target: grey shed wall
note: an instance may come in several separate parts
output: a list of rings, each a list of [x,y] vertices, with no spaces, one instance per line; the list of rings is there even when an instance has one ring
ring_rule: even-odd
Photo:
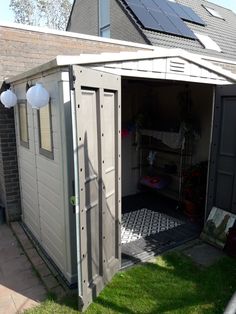
[[[73,173],[71,167],[73,165],[72,152],[72,147],[68,149],[72,136],[70,112],[70,94],[68,72],[67,68],[61,72],[59,68],[49,73],[44,73],[43,84],[47,89],[50,95],[52,132],[53,154],[53,158],[46,156],[40,152],[38,111],[27,104],[27,116],[29,143],[27,147],[21,143],[20,139],[19,116],[19,106],[15,107],[16,140],[17,146],[19,171],[22,212],[22,220],[37,240],[59,269],[69,284],[74,283],[77,279],[76,256],[75,237],[75,217],[72,206],[70,203],[70,198],[73,194]],[[28,79],[34,84],[41,80],[41,73],[18,82],[13,82],[14,90],[19,100],[25,100],[25,86]]]
[[[99,36],[99,7],[98,0],[79,0],[75,2],[67,29],[68,31],[86,34]],[[147,44],[148,42],[138,29],[131,22],[129,17],[122,8],[119,2],[112,0],[110,3],[110,14],[111,34],[111,38],[116,39],[144,44]]]

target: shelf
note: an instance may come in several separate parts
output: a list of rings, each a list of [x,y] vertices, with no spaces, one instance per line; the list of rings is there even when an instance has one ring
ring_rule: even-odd
[[[157,151],[161,152],[175,155],[179,155],[182,154],[182,156],[186,157],[190,157],[193,155],[190,153],[186,154],[186,152],[185,154],[183,150],[181,154],[181,150],[173,150],[169,149],[171,150],[155,147],[157,146],[152,146],[146,145],[148,146],[144,145],[146,146],[141,146],[140,145],[139,150],[144,150]]]
[[[143,145],[145,146],[140,146],[139,149],[146,150],[158,151],[167,153],[172,154],[179,155],[181,152],[181,150],[172,150],[156,147],[157,146]]]
[[[149,187],[145,185],[140,184],[143,188],[151,190],[162,195],[177,201],[179,201],[179,194],[178,192],[167,188],[161,189],[160,190]]]
[[[177,178],[178,180],[180,177],[180,176],[178,172],[172,173],[170,173],[166,172],[164,168],[161,168],[153,167],[153,174],[154,176],[159,175],[163,175]],[[150,166],[146,164],[141,164],[140,166],[142,169],[147,168],[151,167]],[[136,167],[135,169],[137,169]]]
[[[174,200],[179,201],[179,193],[175,191],[168,189],[164,189],[162,190],[158,190],[157,192],[163,195],[164,196],[165,196]]]

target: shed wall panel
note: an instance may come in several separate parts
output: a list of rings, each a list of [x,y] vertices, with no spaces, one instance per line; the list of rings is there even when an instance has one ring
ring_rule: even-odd
[[[66,129],[61,125],[66,122],[61,119],[61,113],[64,109],[64,96],[60,89],[61,74],[59,70],[51,74],[45,75],[43,79],[37,75],[30,81],[34,84],[39,81],[43,81],[43,84],[50,94],[51,112],[53,151],[53,158],[48,158],[40,153],[39,146],[38,111],[27,105],[28,114],[29,148],[24,147],[20,144],[18,118],[18,109],[15,110],[17,131],[17,142],[20,179],[22,209],[24,222],[42,246],[42,247],[51,258],[69,282],[72,278],[71,269],[72,260],[70,254],[70,240],[68,232],[69,226],[68,227],[69,203],[69,199],[68,192],[64,193],[65,179],[67,175],[67,171],[66,160],[63,158],[65,141],[62,141],[62,133]],[[25,96],[25,88],[26,82],[19,83],[14,86],[18,99],[23,99]]]

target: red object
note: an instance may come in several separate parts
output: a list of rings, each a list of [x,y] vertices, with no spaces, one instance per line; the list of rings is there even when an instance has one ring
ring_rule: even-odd
[[[228,234],[226,243],[225,248],[226,253],[231,256],[236,257],[236,228],[234,227],[232,228],[230,228]]]
[[[123,138],[127,138],[129,135],[129,131],[126,129],[122,129],[121,136]]]
[[[153,177],[149,176],[145,176],[140,179],[140,184],[141,184],[148,187],[159,190],[162,189],[166,188],[170,183],[171,180],[169,176],[164,176],[165,175],[161,176],[157,176]]]

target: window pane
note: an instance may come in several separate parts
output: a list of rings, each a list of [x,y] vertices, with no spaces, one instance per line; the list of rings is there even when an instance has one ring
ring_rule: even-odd
[[[28,129],[27,112],[27,107],[26,103],[20,103],[18,109],[19,107],[19,120],[20,136],[20,140],[23,142],[28,143]]]
[[[101,37],[110,38],[110,26],[109,26],[105,28],[100,30],[100,35]]]
[[[40,144],[40,148],[41,148],[50,152],[52,152],[52,138],[51,131],[52,133],[51,126],[51,120],[50,109],[50,105],[47,105],[39,110],[39,124]]]
[[[110,11],[109,0],[100,0],[99,3],[100,10],[99,8],[100,14],[100,28],[102,28],[110,24]]]

